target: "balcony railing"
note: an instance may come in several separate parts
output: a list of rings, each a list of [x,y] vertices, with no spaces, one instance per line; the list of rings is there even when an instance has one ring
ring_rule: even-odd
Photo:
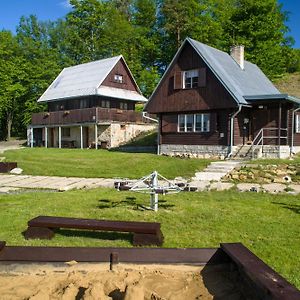
[[[32,116],[32,125],[65,125],[70,124],[95,123],[120,122],[147,123],[150,121],[142,117],[142,113],[133,111],[125,110],[114,109],[98,108],[88,108],[84,109],[80,109],[50,112],[34,113]]]

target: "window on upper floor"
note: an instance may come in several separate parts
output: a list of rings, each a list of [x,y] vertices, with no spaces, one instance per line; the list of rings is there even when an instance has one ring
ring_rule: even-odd
[[[210,130],[210,114],[206,113],[203,113],[199,114],[182,114],[178,115],[178,132],[209,132]]]
[[[295,131],[296,133],[300,133],[300,115],[298,114],[294,117],[296,117],[295,120]]]
[[[87,99],[81,99],[79,100],[80,102],[79,101],[80,109],[87,108],[88,108],[89,104],[89,100]]]
[[[125,110],[129,109],[128,108],[128,104],[125,102],[120,102],[120,109]]]
[[[101,103],[101,107],[104,108],[110,108],[110,101],[108,100],[102,100]]]
[[[184,81],[183,79],[184,86],[182,87],[186,89],[190,88],[194,88],[198,87],[199,71],[200,70],[196,69],[194,70],[184,71],[183,73]]]
[[[201,68],[199,69],[195,69],[183,71],[176,71],[174,75],[174,88],[175,90],[182,89],[189,89],[201,87],[205,87],[206,85],[206,68]]]
[[[121,83],[123,83],[123,76],[119,74],[115,74],[114,77],[114,82]]]

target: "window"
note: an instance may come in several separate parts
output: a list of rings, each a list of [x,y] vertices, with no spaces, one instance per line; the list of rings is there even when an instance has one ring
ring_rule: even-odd
[[[125,102],[120,102],[120,109],[125,110],[129,109],[128,108],[128,104]]]
[[[88,101],[89,103],[88,99],[81,99],[80,102],[80,109],[87,108],[88,108],[88,103],[89,105]]]
[[[114,77],[114,81],[118,83],[123,83],[123,76],[119,74],[115,74]]]
[[[102,100],[101,103],[101,107],[106,108],[110,108],[110,101],[108,100]]]
[[[296,122],[295,127],[295,131],[296,133],[300,133],[300,115],[298,114],[297,113],[295,120],[295,124]]]
[[[199,70],[188,70],[190,71],[186,71],[182,74],[184,74],[184,87],[185,89],[190,88],[194,88],[198,87]]]
[[[182,115],[178,115],[178,132],[209,132],[210,130],[210,114],[180,114]]]
[[[68,127],[62,127],[62,137],[70,137],[71,136],[70,133],[70,128]]]

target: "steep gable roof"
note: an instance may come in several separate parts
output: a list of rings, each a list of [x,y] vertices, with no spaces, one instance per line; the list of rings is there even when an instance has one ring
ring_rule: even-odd
[[[246,100],[247,96],[266,95],[281,95],[277,89],[261,70],[258,66],[247,61],[245,61],[244,69],[241,69],[234,59],[227,53],[199,42],[190,38],[186,38],[182,45],[178,50],[150,98],[148,103],[151,101],[173,64],[178,58],[184,46],[189,43],[210,69],[239,105],[250,105]]]
[[[114,57],[64,68],[62,71],[43,94],[38,100],[38,102],[45,102],[65,99],[93,95],[100,95],[117,98],[126,99],[134,101],[148,101],[141,93],[122,55]],[[106,87],[104,89],[101,85],[105,79],[120,60],[123,60],[137,88],[138,92],[130,91],[122,89]]]

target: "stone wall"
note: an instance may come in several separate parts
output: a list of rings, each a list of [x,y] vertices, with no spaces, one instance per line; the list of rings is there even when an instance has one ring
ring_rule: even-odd
[[[227,155],[229,152],[229,147],[227,146],[203,145],[179,145],[164,144],[160,145],[160,154],[172,156],[188,157],[203,158],[207,158],[224,159]]]
[[[280,146],[280,155],[279,152],[279,146],[269,145],[264,145],[261,152],[259,153],[259,157],[257,158],[265,158],[270,159],[275,158],[273,159],[282,158],[288,158],[290,155],[290,147],[288,146]]]
[[[156,124],[122,124],[114,123],[110,125],[110,141],[108,145],[108,148],[112,148],[117,147],[124,144],[128,142],[134,138],[141,133],[153,130],[156,128]]]

